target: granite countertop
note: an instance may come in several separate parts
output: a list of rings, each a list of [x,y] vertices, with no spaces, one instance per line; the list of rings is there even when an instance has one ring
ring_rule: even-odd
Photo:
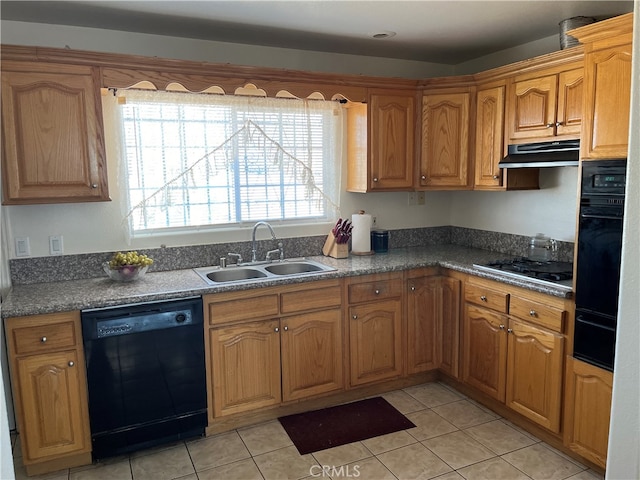
[[[234,291],[266,286],[292,284],[324,279],[403,270],[422,267],[439,266],[520,287],[563,298],[572,296],[570,281],[564,285],[543,285],[529,281],[525,278],[513,278],[497,273],[482,271],[472,266],[504,258],[506,254],[448,244],[425,247],[393,249],[387,253],[368,256],[350,256],[344,260],[327,257],[308,257],[335,268],[336,271],[315,275],[255,282],[232,283],[219,286],[208,285],[193,269],[149,273],[139,280],[131,283],[121,283],[113,281],[106,277],[58,282],[21,285],[14,286],[2,305],[1,318],[122,305],[136,303],[180,298],[227,291]]]

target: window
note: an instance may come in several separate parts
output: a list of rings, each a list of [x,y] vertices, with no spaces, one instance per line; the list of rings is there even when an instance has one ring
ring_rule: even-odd
[[[341,154],[342,150],[342,117],[340,104],[331,101],[130,90],[117,93],[125,99],[119,110],[125,191],[128,203],[128,220],[131,233],[148,233],[171,229],[190,229],[208,226],[230,226],[261,220],[292,222],[331,220],[338,204]]]

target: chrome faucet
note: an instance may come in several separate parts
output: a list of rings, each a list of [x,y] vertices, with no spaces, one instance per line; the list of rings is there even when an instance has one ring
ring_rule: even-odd
[[[264,221],[259,221],[253,226],[252,235],[252,263],[257,261],[256,236],[256,231],[258,227],[262,225],[268,228],[272,236],[272,240],[277,241],[277,238],[273,229],[270,224]],[[282,242],[278,242],[278,251],[280,255],[280,260],[284,260],[284,252]],[[270,254],[275,253],[275,251],[270,251],[267,255],[267,260],[269,260]]]

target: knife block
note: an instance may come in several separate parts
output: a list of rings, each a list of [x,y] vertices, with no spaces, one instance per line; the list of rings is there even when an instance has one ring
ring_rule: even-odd
[[[349,246],[348,242],[346,243],[338,244],[334,234],[330,231],[328,235],[322,250],[323,255],[332,257],[338,259],[343,258],[347,258],[349,254]]]

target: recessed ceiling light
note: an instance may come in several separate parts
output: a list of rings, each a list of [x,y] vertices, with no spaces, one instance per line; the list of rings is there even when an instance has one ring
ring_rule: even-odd
[[[390,31],[381,31],[377,32],[371,33],[368,35],[372,38],[377,39],[383,39],[392,37],[396,35],[396,32]]]

